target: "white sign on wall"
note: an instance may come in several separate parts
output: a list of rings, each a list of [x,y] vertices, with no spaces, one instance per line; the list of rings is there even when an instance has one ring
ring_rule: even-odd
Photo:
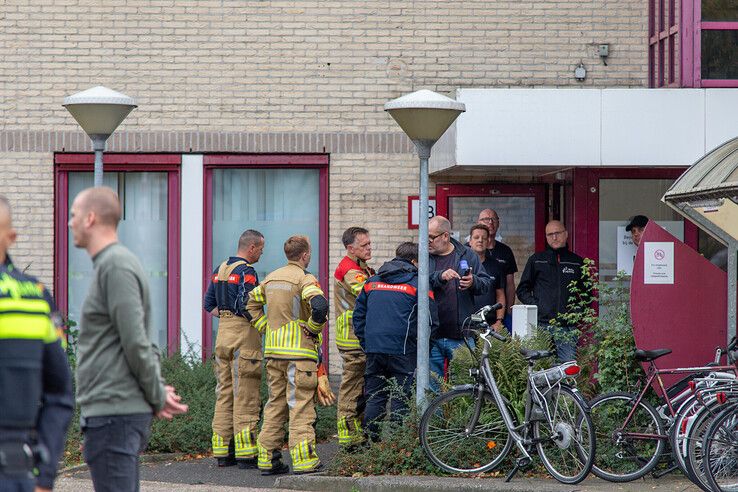
[[[636,245],[633,243],[631,233],[625,230],[627,226],[617,226],[617,271],[623,271],[628,275],[632,275],[634,259],[637,249]]]
[[[410,196],[408,199],[409,211],[408,224],[408,228],[414,229],[418,228],[419,222],[418,216],[419,202],[419,196]],[[436,206],[436,202],[435,197],[429,197],[429,202],[427,214],[429,219],[435,216],[437,212]]]
[[[644,284],[674,284],[674,242],[644,242]]]

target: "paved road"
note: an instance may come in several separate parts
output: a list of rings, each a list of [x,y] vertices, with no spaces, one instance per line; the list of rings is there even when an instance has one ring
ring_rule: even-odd
[[[141,481],[200,486],[207,486],[203,488],[195,488],[191,490],[207,490],[215,486],[238,487],[249,487],[253,489],[274,488],[276,476],[262,476],[258,470],[242,470],[237,467],[217,468],[215,458],[205,458],[183,461],[169,461],[153,463],[146,463],[141,465]],[[318,444],[318,453],[324,463],[331,462],[338,450],[338,445],[334,442]],[[67,474],[66,477],[73,479],[89,479],[89,473],[86,469],[73,473]],[[283,459],[285,463],[290,463],[289,450],[283,450]],[[150,490],[172,490],[171,484],[168,489],[160,489],[154,488]],[[177,486],[176,490],[186,490]]]

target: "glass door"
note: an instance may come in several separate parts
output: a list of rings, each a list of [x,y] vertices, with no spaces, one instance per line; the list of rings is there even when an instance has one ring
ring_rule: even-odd
[[[515,275],[515,283],[517,284],[528,257],[545,246],[545,187],[541,185],[451,185],[439,184],[436,188],[438,214],[446,217],[451,221],[453,234],[462,244],[466,242],[471,226],[477,223],[477,219],[480,211],[487,208],[495,210],[500,218],[500,225],[495,238],[512,248],[519,271]]]

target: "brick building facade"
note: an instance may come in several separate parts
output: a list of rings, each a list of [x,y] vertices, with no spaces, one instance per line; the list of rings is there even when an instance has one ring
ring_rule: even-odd
[[[396,244],[416,235],[407,225],[407,197],[417,192],[417,161],[409,142],[381,108],[386,101],[423,87],[454,97],[459,90],[474,88],[520,89],[557,88],[645,88],[649,86],[649,4],[639,0],[482,1],[398,0],[371,1],[323,0],[319,1],[141,0],[6,0],[0,7],[0,191],[13,202],[19,241],[13,252],[15,260],[53,286],[67,285],[54,242],[64,217],[58,217],[59,201],[64,194],[55,175],[55,154],[91,152],[90,142],[61,105],[64,96],[101,84],[134,97],[139,105],[108,142],[108,153],[200,155],[225,154],[328,155],[327,226],[327,270],[331,271],[342,255],[340,236],[345,227],[359,224],[371,229],[376,267],[391,256]],[[473,171],[453,168],[433,176],[432,183],[538,183],[547,186],[547,216],[554,216],[565,207],[554,200],[573,191],[574,173],[562,162],[563,178],[557,185],[548,172],[482,169]],[[585,81],[579,81],[572,74],[580,63],[588,70]],[[599,44],[610,45],[606,66],[597,54]],[[194,300],[202,287],[180,285]],[[198,276],[209,267],[207,258],[196,268]],[[182,310],[181,322],[193,322]]]

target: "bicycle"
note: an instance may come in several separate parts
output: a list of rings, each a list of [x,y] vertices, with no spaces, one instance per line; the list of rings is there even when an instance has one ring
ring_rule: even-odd
[[[591,414],[597,433],[598,456],[592,469],[593,473],[600,478],[614,482],[628,482],[642,477],[655,468],[664,451],[673,422],[677,416],[676,403],[683,403],[689,395],[687,388],[688,380],[681,381],[667,391],[661,378],[661,374],[690,374],[691,378],[710,372],[729,371],[736,373],[736,366],[732,364],[722,366],[713,364],[698,367],[659,369],[653,361],[672,352],[669,349],[636,350],[636,360],[649,363],[646,380],[642,390],[637,394],[625,392],[614,392],[601,395],[590,401]],[[644,397],[648,389],[652,388],[661,390],[663,404],[656,409]],[[717,359],[722,351],[718,351]],[[734,340],[730,345],[735,346]]]
[[[713,491],[738,491],[738,404],[733,403],[717,415],[712,421],[705,433],[702,445],[703,457],[702,468],[708,488]]]
[[[528,362],[527,392],[524,421],[517,425],[514,412],[499,390],[491,370],[488,358],[493,338],[505,343],[507,337],[491,330],[485,316],[500,306],[485,306],[471,317],[476,333],[484,343],[478,368],[469,370],[475,383],[457,386],[435,398],[424,412],[420,425],[420,440],[425,453],[433,464],[450,473],[481,473],[498,468],[515,444],[520,454],[505,481],[510,481],[517,472],[532,464],[531,453],[534,447],[548,472],[561,483],[577,484],[587,476],[593,464],[595,453],[595,435],[587,404],[574,387],[564,383],[565,379],[578,374],[581,368],[573,361],[539,371],[532,370],[536,360],[554,356],[556,352],[522,349],[521,354]]]

